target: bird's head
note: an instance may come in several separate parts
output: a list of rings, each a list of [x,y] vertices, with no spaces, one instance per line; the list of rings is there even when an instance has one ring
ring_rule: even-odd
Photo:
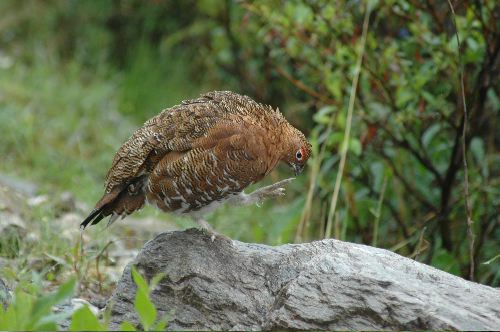
[[[307,140],[303,133],[297,129],[291,126],[290,130],[287,130],[285,135],[286,141],[285,146],[284,153],[281,160],[289,165],[293,170],[296,176],[300,174],[303,170],[304,166],[311,154],[311,144]]]

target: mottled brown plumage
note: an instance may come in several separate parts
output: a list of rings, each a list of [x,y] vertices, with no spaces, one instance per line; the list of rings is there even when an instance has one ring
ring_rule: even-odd
[[[258,103],[248,97],[227,91],[215,91],[165,110],[145,123],[119,149],[106,176],[105,193],[92,212],[82,223],[83,228],[89,223],[95,224],[105,217],[111,215],[110,224],[119,216],[124,217],[141,208],[147,201],[164,211],[190,215],[200,222],[203,214],[213,209],[228,199],[238,203],[248,204],[261,201],[265,198],[284,194],[283,186],[288,180],[260,189],[249,195],[242,192],[247,186],[262,179],[281,161],[290,165],[297,175],[301,171],[311,152],[310,145],[302,133],[288,123],[279,111]]]

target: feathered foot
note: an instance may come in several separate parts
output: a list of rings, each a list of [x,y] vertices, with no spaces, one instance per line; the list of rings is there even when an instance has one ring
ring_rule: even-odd
[[[214,241],[217,235],[218,237],[219,235],[213,228],[210,224],[203,219],[195,219],[195,221],[200,227],[203,232],[210,236],[211,241],[214,242]]]
[[[246,194],[243,192],[233,198],[233,202],[246,205],[257,204],[259,207],[265,199],[279,197],[285,195],[285,185],[286,185],[296,178],[288,178],[280,181],[268,186],[260,188],[249,194]]]

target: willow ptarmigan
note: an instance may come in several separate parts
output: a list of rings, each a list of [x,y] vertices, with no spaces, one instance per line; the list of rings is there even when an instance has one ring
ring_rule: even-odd
[[[234,204],[247,204],[258,203],[266,198],[284,195],[284,187],[291,179],[281,181],[248,194],[242,192],[246,187],[261,180],[281,161],[291,166],[297,176],[301,172],[311,152],[311,147],[303,134],[287,122],[279,111],[258,103],[248,97],[227,91],[215,91],[165,110],[145,123],[118,150],[106,177],[104,194],[88,217],[80,224],[84,229],[89,223],[93,225],[110,215],[108,226],[119,217],[124,217],[143,207],[146,201],[167,212],[189,215],[203,228],[211,229],[202,216],[228,200]]]

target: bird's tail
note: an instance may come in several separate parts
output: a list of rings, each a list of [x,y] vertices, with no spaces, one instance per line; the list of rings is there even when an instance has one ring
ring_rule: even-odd
[[[104,217],[111,216],[108,222],[108,226],[121,216],[122,218],[142,208],[145,202],[144,178],[140,177],[133,180],[127,185],[114,188],[111,192],[105,193],[88,216],[80,225],[81,229],[85,229],[89,224],[94,225],[100,222]]]

